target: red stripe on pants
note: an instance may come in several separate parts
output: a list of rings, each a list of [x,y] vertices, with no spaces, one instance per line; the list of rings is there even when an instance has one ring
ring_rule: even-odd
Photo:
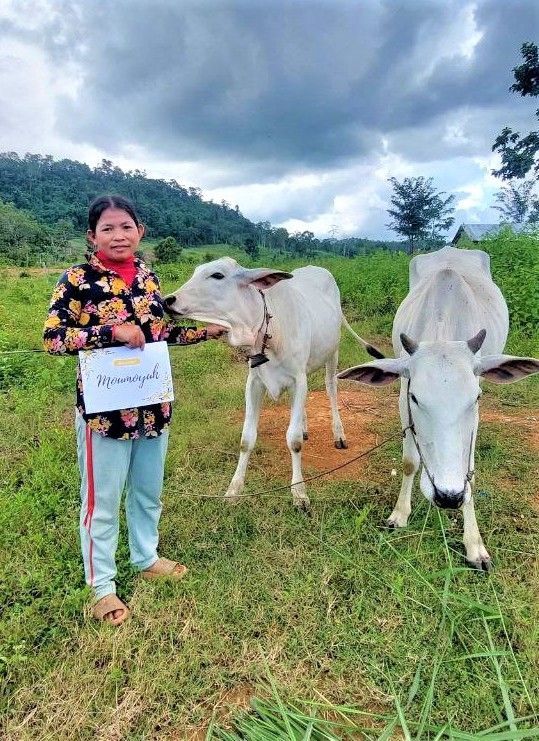
[[[93,541],[91,535],[91,526],[95,503],[95,494],[93,468],[92,434],[90,427],[86,424],[86,458],[87,480],[87,509],[84,521],[84,525],[87,529],[90,541],[89,550],[89,561],[90,583],[92,586],[94,581],[93,558]]]

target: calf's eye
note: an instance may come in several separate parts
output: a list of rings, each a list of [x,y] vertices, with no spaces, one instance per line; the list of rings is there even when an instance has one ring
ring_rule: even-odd
[[[219,280],[223,279],[225,277],[222,273],[218,272],[212,273],[210,277],[214,279]]]
[[[410,396],[411,400],[417,405],[418,405],[418,403],[417,399],[413,393],[411,393]]]

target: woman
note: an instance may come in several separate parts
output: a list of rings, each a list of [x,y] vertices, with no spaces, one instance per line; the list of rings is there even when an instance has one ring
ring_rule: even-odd
[[[91,414],[86,414],[80,372],[78,368],[76,423],[78,458],[81,475],[81,500],[80,531],[86,581],[94,590],[93,616],[117,626],[129,618],[129,609],[116,595],[115,578],[116,574],[115,555],[118,539],[120,502],[123,489],[127,486],[126,509],[131,561],[144,577],[151,579],[163,576],[179,579],[188,571],[185,566],[157,555],[160,502],[171,412],[170,403]],[[44,333],[45,350],[53,354],[75,354],[79,351],[124,344],[131,348],[144,348],[145,343],[163,340],[181,345],[194,344],[222,334],[223,328],[209,324],[206,329],[170,327],[165,316],[158,278],[134,255],[145,231],[128,199],[116,195],[97,198],[90,206],[87,236],[95,250],[86,263],[69,268],[61,277],[53,293]]]

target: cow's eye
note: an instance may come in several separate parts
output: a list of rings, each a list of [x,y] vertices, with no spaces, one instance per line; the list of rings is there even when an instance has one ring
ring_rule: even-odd
[[[214,279],[219,280],[223,279],[225,277],[222,273],[218,272],[212,273],[210,277]]]
[[[413,393],[411,393],[410,396],[411,400],[417,405],[418,405],[418,403],[417,399]]]

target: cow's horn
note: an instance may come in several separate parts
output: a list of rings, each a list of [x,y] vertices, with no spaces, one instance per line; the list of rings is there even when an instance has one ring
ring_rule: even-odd
[[[482,345],[485,339],[486,335],[486,329],[481,329],[476,335],[469,340],[467,342],[468,347],[474,354],[478,352]]]
[[[401,343],[406,352],[410,355],[414,354],[418,347],[418,344],[404,333],[401,333],[400,336]]]

